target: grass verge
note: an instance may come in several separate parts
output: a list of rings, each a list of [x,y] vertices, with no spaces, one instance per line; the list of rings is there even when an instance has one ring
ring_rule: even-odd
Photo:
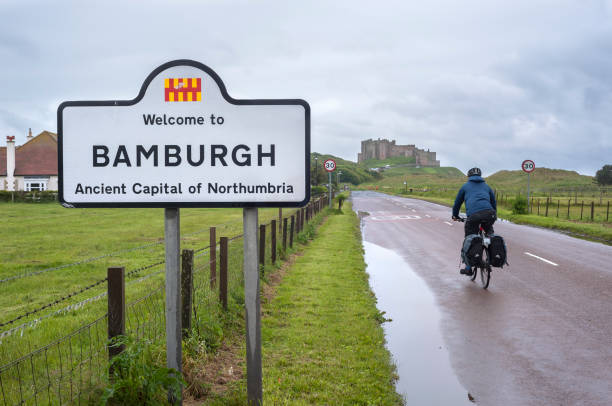
[[[331,404],[336,405],[401,405],[403,400],[394,389],[395,370],[388,352],[384,345],[384,334],[380,324],[383,320],[376,306],[376,300],[370,289],[364,263],[358,220],[347,203],[343,211],[336,210],[328,211],[328,219],[316,232],[317,236],[296,259],[276,289],[276,295],[270,302],[263,305],[262,333],[263,351],[263,383],[265,404],[292,405]],[[236,390],[244,390],[244,382]],[[225,404],[234,404],[228,398]]]

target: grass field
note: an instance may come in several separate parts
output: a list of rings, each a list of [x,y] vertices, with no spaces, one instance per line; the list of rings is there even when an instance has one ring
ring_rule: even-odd
[[[107,267],[123,266],[126,270],[126,301],[129,305],[127,322],[129,331],[143,337],[154,338],[164,335],[164,280],[163,209],[65,209],[56,204],[2,203],[3,244],[0,253],[3,259],[0,268],[0,309],[0,378],[10,399],[40,391],[40,382],[60,382],[54,390],[44,386],[52,404],[67,393],[74,399],[81,398],[72,389],[83,389],[82,380],[95,382],[104,372],[106,356],[104,348],[106,340],[106,299],[103,295],[107,288],[105,280]],[[217,226],[217,242],[220,236],[232,237],[242,233],[242,209],[182,209],[181,214],[181,248],[199,250],[195,262],[199,272],[193,278],[199,285],[195,298],[202,307],[196,318],[204,329],[202,333],[203,340],[214,342],[221,329],[213,318],[218,314],[216,293],[208,288],[208,251],[203,249],[209,245],[209,226]],[[232,302],[240,302],[242,293],[240,288],[242,240],[230,243],[230,293],[234,295]],[[266,223],[278,216],[278,209],[260,209],[260,223]],[[29,353],[26,370],[19,359]],[[29,354],[39,348],[45,348],[34,355]],[[285,216],[295,210],[284,209]]]

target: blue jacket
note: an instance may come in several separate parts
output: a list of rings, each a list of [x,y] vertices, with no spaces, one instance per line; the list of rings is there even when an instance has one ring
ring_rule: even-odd
[[[494,193],[491,188],[487,185],[482,177],[478,176],[471,176],[465,184],[461,188],[457,194],[453,208],[452,215],[458,218],[460,207],[465,200],[466,209],[466,213],[468,217],[477,212],[491,209],[496,210],[496,201]]]

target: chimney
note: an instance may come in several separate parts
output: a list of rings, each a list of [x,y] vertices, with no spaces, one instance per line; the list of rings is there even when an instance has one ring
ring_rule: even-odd
[[[29,141],[33,138],[31,128],[29,128],[28,136],[27,137],[27,141]]]
[[[7,191],[14,191],[15,189],[14,181],[15,181],[14,175],[15,167],[15,145],[14,136],[7,136],[6,165],[7,163],[7,179],[6,177],[7,185]]]

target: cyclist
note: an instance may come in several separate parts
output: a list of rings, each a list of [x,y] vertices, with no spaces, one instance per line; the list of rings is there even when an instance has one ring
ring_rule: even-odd
[[[459,220],[459,210],[465,200],[466,212],[467,218],[465,222],[465,236],[472,234],[478,234],[480,224],[487,235],[493,234],[493,225],[496,220],[496,201],[494,193],[481,176],[481,170],[478,168],[472,168],[467,173],[468,180],[460,189],[456,197],[452,212],[452,220]],[[466,264],[465,268],[460,270],[460,274],[472,275],[472,271],[470,265]]]

